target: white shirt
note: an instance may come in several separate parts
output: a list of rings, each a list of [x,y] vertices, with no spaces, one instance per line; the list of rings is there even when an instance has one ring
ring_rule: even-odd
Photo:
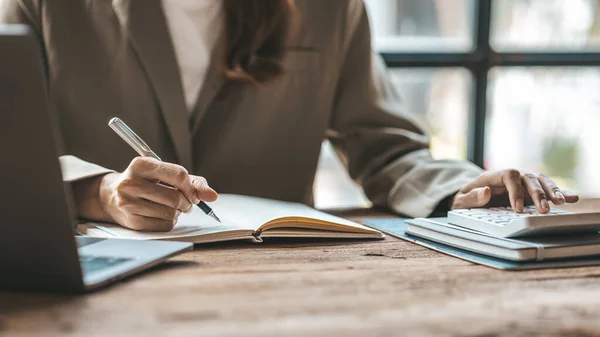
[[[185,99],[188,110],[191,113],[195,106],[201,88],[204,82],[210,62],[210,57],[218,39],[222,32],[223,20],[221,0],[162,0],[163,8],[173,43],[181,75],[182,83],[185,95]]]

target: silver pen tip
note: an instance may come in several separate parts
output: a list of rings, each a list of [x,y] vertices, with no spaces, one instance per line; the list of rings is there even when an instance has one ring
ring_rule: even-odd
[[[211,212],[209,215],[214,219],[220,223],[222,223],[220,219],[218,218],[214,212]]]

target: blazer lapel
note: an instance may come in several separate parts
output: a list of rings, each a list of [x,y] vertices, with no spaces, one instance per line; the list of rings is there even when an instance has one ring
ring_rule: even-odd
[[[225,39],[220,38],[212,52],[204,84],[201,89],[193,112],[192,121],[192,132],[195,133],[206,114],[207,110],[214,100],[217,94],[223,87],[227,80],[223,72],[223,66],[222,61],[225,55],[226,49]]]
[[[189,113],[185,104],[183,88],[179,69],[167,24],[161,5],[160,0],[113,0],[113,8],[122,26],[126,28],[131,43],[141,62],[142,66],[155,93],[160,106],[161,112],[176,150],[180,165],[191,169],[192,162],[191,147],[191,138],[189,124]]]

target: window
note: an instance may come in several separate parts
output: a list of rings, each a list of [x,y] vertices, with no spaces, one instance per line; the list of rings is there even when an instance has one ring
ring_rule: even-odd
[[[600,143],[600,134],[597,130],[600,123],[600,67],[502,67],[493,69],[490,74],[490,94],[486,122],[485,152],[484,163],[487,168],[496,169],[513,166],[530,171],[544,172],[562,186],[574,188],[583,195],[592,196],[600,196],[600,179],[598,172],[600,157],[596,146]]]
[[[365,0],[371,21],[374,44],[376,49],[389,52],[422,51],[426,52],[439,51],[470,51],[473,47],[472,33],[473,29],[473,0],[446,0],[442,1],[424,0]]]
[[[596,0],[497,0],[493,2],[492,31],[491,42],[495,50],[504,51],[535,51],[546,50],[575,52],[580,51],[591,51],[600,49],[600,2]]]
[[[600,196],[600,178],[596,173],[600,164],[600,153],[594,146],[600,143],[600,91],[600,0],[365,0],[370,16],[375,48],[381,53],[404,99],[407,109],[422,114],[432,138],[432,152],[436,158],[466,158],[487,169],[515,168],[545,173],[567,188],[574,189],[584,196]],[[331,207],[337,204],[358,206],[366,204],[357,187],[341,174],[328,173],[327,177],[337,179],[336,188],[351,187],[324,194],[327,184],[321,169],[316,180],[316,207]],[[321,163],[335,161],[331,151],[324,151]]]

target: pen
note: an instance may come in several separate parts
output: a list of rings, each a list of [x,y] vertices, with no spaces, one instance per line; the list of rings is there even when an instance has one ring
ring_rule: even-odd
[[[114,131],[142,157],[151,157],[156,159],[162,161],[160,157],[153,152],[147,144],[120,119],[115,117],[110,120],[108,124]],[[197,205],[203,212],[217,221],[221,222],[213,210],[204,202],[200,201]]]

